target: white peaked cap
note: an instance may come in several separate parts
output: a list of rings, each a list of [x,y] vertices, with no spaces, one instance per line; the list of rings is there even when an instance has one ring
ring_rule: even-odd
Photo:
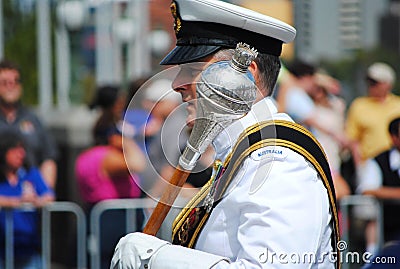
[[[279,20],[245,8],[218,0],[174,0],[171,5],[171,11],[175,20],[174,27],[177,40],[176,47],[162,60],[161,64],[178,64],[196,61],[209,55],[215,52],[221,48],[235,48],[238,42],[242,42],[248,44],[259,52],[279,56],[282,50],[282,44],[292,42],[296,35],[296,30],[291,26]]]

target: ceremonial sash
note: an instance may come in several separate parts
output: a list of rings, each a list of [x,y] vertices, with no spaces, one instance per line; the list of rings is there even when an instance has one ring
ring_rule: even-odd
[[[251,153],[260,148],[268,146],[280,146],[288,148],[300,154],[312,164],[318,173],[323,182],[328,194],[332,216],[332,220],[331,225],[333,230],[331,243],[333,249],[336,253],[337,262],[336,264],[338,269],[340,267],[339,252],[337,245],[339,241],[339,226],[335,193],[333,182],[329,166],[324,152],[320,144],[309,131],[302,126],[288,121],[279,120],[262,122],[247,128],[239,137],[232,151],[226,159],[222,169],[213,174],[213,176],[207,183],[178,215],[173,224],[172,231],[172,243],[188,247],[193,248],[200,233],[213,209],[222,198],[231,181],[234,177],[241,164]],[[214,195],[211,206],[209,204],[210,199],[207,196],[211,190]]]

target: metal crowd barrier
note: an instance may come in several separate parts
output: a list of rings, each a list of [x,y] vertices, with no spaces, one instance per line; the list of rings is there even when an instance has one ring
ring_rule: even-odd
[[[41,240],[42,246],[42,268],[46,269],[50,268],[51,259],[50,242],[51,238],[50,234],[51,220],[51,212],[65,212],[75,214],[77,221],[77,232],[78,230],[77,239],[77,268],[82,269],[86,268],[86,221],[84,212],[78,205],[72,202],[60,202],[56,201],[42,208],[36,208],[28,204],[23,206],[18,210],[29,211],[42,210],[42,223],[41,230],[42,236]],[[5,269],[14,269],[14,236],[13,229],[14,225],[13,218],[13,209],[8,208],[4,208],[6,218],[5,223],[5,239],[6,243],[5,258]]]
[[[149,198],[138,198],[136,199],[123,199],[107,200],[97,203],[93,208],[90,215],[90,229],[89,248],[91,263],[91,269],[96,269],[100,268],[101,261],[100,252],[100,218],[104,211],[126,209],[126,234],[140,229],[136,225],[136,209],[153,209],[156,205],[156,201]],[[42,263],[43,269],[50,269],[51,259],[50,243],[51,241],[50,231],[51,223],[51,212],[62,212],[75,214],[77,227],[77,268],[82,269],[87,268],[86,253],[87,253],[86,228],[86,221],[85,214],[81,208],[76,203],[56,201],[42,208]],[[380,250],[383,246],[384,242],[383,231],[383,213],[382,202],[371,196],[359,195],[352,195],[344,197],[340,200],[341,224],[345,229],[342,229],[341,240],[347,243],[347,247],[342,254],[344,258],[350,247],[349,241],[350,237],[349,233],[350,207],[355,206],[375,205],[379,208],[377,217],[378,241],[378,246]],[[5,258],[5,269],[14,269],[14,248],[13,227],[14,225],[12,215],[13,209],[9,209],[3,208],[6,216],[5,239],[6,249]],[[178,199],[175,205],[178,212],[182,206],[186,203],[185,199]],[[26,211],[40,210],[28,205],[19,208]],[[170,234],[168,228],[164,227],[167,230],[162,232],[163,226],[161,232],[161,238],[165,237],[165,234]],[[350,264],[343,262],[341,267],[344,269],[350,268]],[[167,222],[171,222],[174,218],[173,214]]]
[[[91,269],[99,269],[101,264],[100,245],[100,233],[101,217],[103,213],[109,210],[126,210],[126,234],[143,228],[141,227],[136,227],[136,209],[153,209],[156,205],[156,201],[149,198],[139,198],[135,199],[118,199],[101,201],[94,206],[90,214],[90,235],[87,242],[87,224],[87,220],[84,212],[80,206],[73,202],[63,201],[56,201],[42,208],[36,208],[28,204],[18,209],[25,211],[41,210],[42,222],[41,230],[42,258],[42,269],[51,269],[51,214],[55,212],[73,213],[76,217],[77,243],[77,269],[83,269],[87,268],[87,251],[89,249],[91,265]],[[5,238],[6,249],[5,258],[5,269],[14,269],[14,238],[13,230],[14,226],[12,214],[14,209],[4,208],[0,208],[0,210],[4,210],[6,215]],[[188,199],[178,198],[160,230],[158,236],[165,240],[170,240],[172,222],[175,216],[186,203]],[[144,223],[148,220],[149,214],[145,215]]]
[[[99,242],[100,238],[100,229],[101,221],[100,219],[103,213],[109,210],[115,210],[126,209],[126,233],[142,230],[142,227],[136,227],[136,209],[153,209],[157,203],[153,200],[149,198],[139,198],[137,199],[119,199],[102,201],[96,204],[93,208],[90,215],[90,231],[89,248],[91,264],[91,269],[99,269],[101,265],[101,259],[100,250],[101,242]],[[175,202],[163,223],[157,235],[159,238],[170,241],[172,232],[172,223],[176,216],[187,203],[189,199],[178,197]],[[145,218],[144,223],[148,220],[149,214],[146,214],[151,212],[145,212]]]
[[[90,214],[90,229],[89,248],[91,263],[91,269],[96,269],[100,268],[101,264],[100,243],[100,232],[101,216],[105,211],[112,210],[126,209],[126,233],[134,232],[134,231],[138,230],[136,226],[136,214],[135,209],[150,209],[155,207],[156,203],[155,201],[149,198],[138,198],[136,199],[115,199],[102,201],[97,203],[93,208]]]
[[[378,249],[382,249],[384,242],[383,219],[383,205],[381,201],[372,196],[362,195],[351,195],[343,197],[340,201],[340,210],[342,215],[341,224],[342,228],[341,241],[344,241],[346,246],[345,249],[342,249],[342,269],[346,269],[350,268],[350,263],[346,259],[350,246],[349,241],[350,243],[350,225],[351,225],[349,221],[351,217],[349,213],[351,206],[368,206],[372,205],[378,208],[376,219],[377,225],[377,245]]]
[[[54,202],[46,206],[42,210],[42,269],[46,269],[50,268],[51,260],[50,242],[51,242],[50,230],[51,224],[51,212],[67,212],[72,213],[76,216],[77,232],[77,268],[82,269],[87,268],[86,253],[86,220],[84,211],[76,204],[72,202],[63,201],[65,202]]]

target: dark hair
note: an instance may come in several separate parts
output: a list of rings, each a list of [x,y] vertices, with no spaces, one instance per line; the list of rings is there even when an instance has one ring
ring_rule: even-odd
[[[6,180],[6,177],[4,173],[7,164],[6,163],[6,157],[7,151],[18,146],[21,146],[25,147],[24,140],[21,134],[17,130],[13,129],[7,129],[9,130],[4,130],[0,132],[0,182]],[[28,162],[28,158],[25,158],[24,167],[28,168],[30,165]]]
[[[126,101],[125,110],[129,109],[130,103],[134,97],[135,96],[136,96],[135,101],[137,101],[130,106],[134,105],[132,106],[134,107],[140,107],[140,102],[143,98],[142,95],[144,95],[140,92],[138,92],[138,91],[143,84],[151,78],[151,76],[150,75],[146,76],[143,76],[137,79],[130,81],[128,85],[128,93]]]
[[[90,108],[92,109],[96,107],[101,107],[99,108],[106,109],[112,107],[116,101],[120,92],[120,88],[116,85],[104,85],[97,88],[96,91],[95,95],[91,104],[90,103]]]
[[[0,61],[0,70],[8,69],[11,70],[16,70],[16,71],[20,72],[20,70],[18,66],[14,63],[6,59],[4,59]]]
[[[93,102],[91,106],[92,108],[96,107],[100,107],[102,109],[101,114],[97,120],[92,130],[92,134],[94,141],[95,145],[104,145],[108,144],[108,138],[110,130],[116,125],[115,116],[112,110],[112,108],[116,102],[121,92],[120,88],[116,85],[105,85],[97,88],[96,95]]]
[[[280,71],[281,65],[280,60],[278,56],[271,55],[263,53],[259,53],[255,61],[259,70],[260,75],[259,80],[259,85],[260,90],[268,91],[266,95],[272,95]]]
[[[389,127],[388,129],[390,134],[395,136],[399,136],[400,132],[400,118],[396,118],[394,119],[390,122]]]
[[[298,59],[295,60],[287,65],[287,67],[288,71],[296,77],[298,78],[309,75],[314,75],[316,71],[316,67],[311,64],[310,64]]]

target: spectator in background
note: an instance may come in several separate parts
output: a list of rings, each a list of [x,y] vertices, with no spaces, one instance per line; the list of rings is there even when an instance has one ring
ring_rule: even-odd
[[[19,68],[14,63],[4,60],[0,62],[0,133],[11,128],[17,130],[23,135],[26,145],[27,157],[32,164],[39,167],[42,174],[49,186],[54,189],[56,185],[57,171],[56,157],[58,151],[51,135],[45,128],[37,116],[33,112],[23,105],[21,101],[22,93],[22,88]]]
[[[274,100],[276,101],[276,105],[279,112],[285,112],[285,106],[286,100],[285,100],[288,89],[294,86],[295,78],[283,63],[282,64],[281,69],[279,75],[278,74],[277,84],[275,85],[275,89],[273,95]]]
[[[134,135],[135,140],[144,152],[146,151],[146,146],[150,139],[146,140],[145,135],[145,129],[146,125],[150,122],[152,118],[149,111],[145,108],[143,103],[144,95],[143,91],[139,91],[142,85],[146,82],[149,77],[142,77],[130,82],[128,88],[128,93],[124,117],[124,122],[129,123],[132,127]]]
[[[186,142],[190,133],[189,127],[185,125],[186,118],[184,108],[178,106],[182,103],[180,95],[174,92],[171,87],[171,80],[164,78],[157,78],[145,80],[147,78],[141,78],[131,83],[129,87],[130,91],[127,108],[124,118],[124,122],[134,126],[135,134],[135,138],[141,147],[147,149],[149,165],[141,177],[145,178],[143,184],[144,190],[150,190],[151,195],[159,196],[163,189],[163,182],[169,180],[177,163],[178,158],[186,146]],[[213,150],[210,146],[205,153],[203,153],[197,165],[188,178],[184,186],[184,190],[181,194],[185,196],[191,196],[193,192],[199,191],[192,188],[200,188],[207,182],[211,175],[212,168],[209,167],[213,159]],[[171,136],[175,139],[171,141]],[[162,183],[158,183],[159,179]]]
[[[151,119],[146,125],[145,130],[146,140],[151,140],[147,143],[147,154],[149,162],[143,176],[145,183],[144,188],[151,191],[151,196],[158,196],[162,193],[164,186],[163,182],[168,181],[172,175],[176,166],[181,153],[181,149],[185,147],[188,136],[185,124],[185,112],[183,107],[179,106],[181,103],[181,98],[179,94],[173,91],[171,86],[172,80],[162,78],[155,80],[151,80],[146,84],[144,89],[143,106],[150,114]]]
[[[284,84],[285,90],[280,91],[279,95],[284,95],[283,98],[284,102],[280,107],[281,111],[289,114],[295,120],[309,127],[313,126],[314,105],[313,101],[309,95],[315,87],[315,80],[314,75],[317,69],[312,65],[300,60],[296,60],[286,66],[290,74],[286,75],[286,80]],[[282,99],[282,97],[278,97],[278,99]]]
[[[131,137],[122,137],[122,117],[125,106],[125,96],[117,86],[103,86],[98,88],[92,107],[100,106],[101,112],[100,116],[95,124],[92,132],[95,145],[79,154],[75,162],[75,173],[78,186],[88,217],[92,209],[98,202],[110,199],[131,198],[139,198],[141,195],[141,191],[138,185],[139,178],[136,174],[145,168],[145,159],[142,151]],[[126,219],[124,210],[110,210],[103,214],[101,220],[101,229],[100,248],[102,260],[101,263],[101,268],[108,268],[114,247],[120,236],[126,232]]]
[[[356,185],[360,185],[364,179],[361,176],[365,160],[375,157],[380,152],[387,150],[391,147],[391,140],[389,135],[386,131],[390,121],[396,117],[400,116],[400,98],[391,93],[396,78],[393,68],[386,63],[378,62],[368,67],[366,74],[366,80],[368,88],[368,92],[366,96],[358,97],[351,103],[347,114],[346,125],[346,130],[347,136],[350,140],[350,145],[353,159],[356,170]],[[369,220],[366,227],[366,239],[367,251],[374,253],[376,250],[376,222],[371,219],[375,219],[376,211],[372,206],[363,208],[359,208],[356,214],[362,219]]]
[[[358,166],[363,163],[366,159],[374,157],[379,153],[390,148],[391,144],[390,136],[386,132],[389,122],[394,118],[400,115],[400,97],[391,93],[396,77],[393,69],[388,64],[379,62],[373,64],[367,69],[366,78],[368,89],[367,96],[359,97],[354,100],[350,105],[347,116],[346,129],[347,134],[352,144],[352,154],[356,165]]]
[[[122,131],[116,125],[114,128],[110,128],[107,135],[108,143],[101,145],[97,145],[82,152],[77,158],[75,166],[76,177],[81,195],[89,210],[98,202],[108,199],[131,198],[135,198],[140,197],[140,189],[137,184],[140,179],[134,174],[143,170],[145,166],[145,161],[143,153],[134,141],[128,137],[122,137]]]
[[[118,124],[121,124],[122,117],[125,108],[126,96],[123,91],[121,91],[119,87],[115,85],[105,85],[97,88],[95,96],[92,103],[90,105],[90,109],[100,108],[100,115],[93,128],[92,133],[95,145],[103,145],[108,144],[108,132]]]
[[[391,121],[389,125],[388,131],[390,135],[393,146],[388,150],[384,151],[373,158],[367,160],[364,165],[362,170],[360,171],[362,180],[360,183],[358,191],[365,195],[371,195],[379,199],[400,199],[400,116]],[[386,242],[400,239],[400,219],[397,214],[400,210],[400,204],[388,201],[384,201],[384,238]]]
[[[280,109],[290,115],[294,120],[308,128],[312,133],[320,132],[331,137],[340,143],[345,144],[346,140],[343,134],[339,134],[324,123],[323,125],[315,116],[317,112],[314,101],[311,97],[317,88],[316,81],[316,70],[315,66],[300,60],[296,60],[287,66],[287,68],[291,75],[286,76],[287,81],[284,83],[285,90],[280,94],[284,94],[284,97],[276,97],[280,100],[284,99],[284,105],[280,104]]]
[[[0,208],[13,208],[12,214],[14,221],[13,225],[14,235],[14,263],[15,268],[41,268],[40,251],[40,229],[39,225],[40,221],[37,210],[22,211],[24,210],[17,209],[26,203],[28,203],[36,207],[40,207],[54,201],[54,193],[46,183],[37,167],[29,165],[22,136],[15,130],[5,130],[0,133]],[[4,209],[0,213],[0,238],[1,242],[0,249],[1,268],[4,268],[5,256],[5,219],[6,217]]]
[[[348,184],[341,174],[340,168],[341,166],[341,152],[346,149],[348,145],[344,133],[345,111],[346,105],[343,99],[331,93],[332,92],[336,93],[340,91],[340,84],[338,81],[326,74],[320,73],[316,73],[315,77],[316,81],[316,88],[312,92],[311,96],[315,105],[313,117],[316,122],[327,130],[329,130],[329,134],[321,131],[316,128],[313,130],[315,136],[324,149],[331,169],[335,186],[337,200],[338,199],[350,194],[350,188]]]

